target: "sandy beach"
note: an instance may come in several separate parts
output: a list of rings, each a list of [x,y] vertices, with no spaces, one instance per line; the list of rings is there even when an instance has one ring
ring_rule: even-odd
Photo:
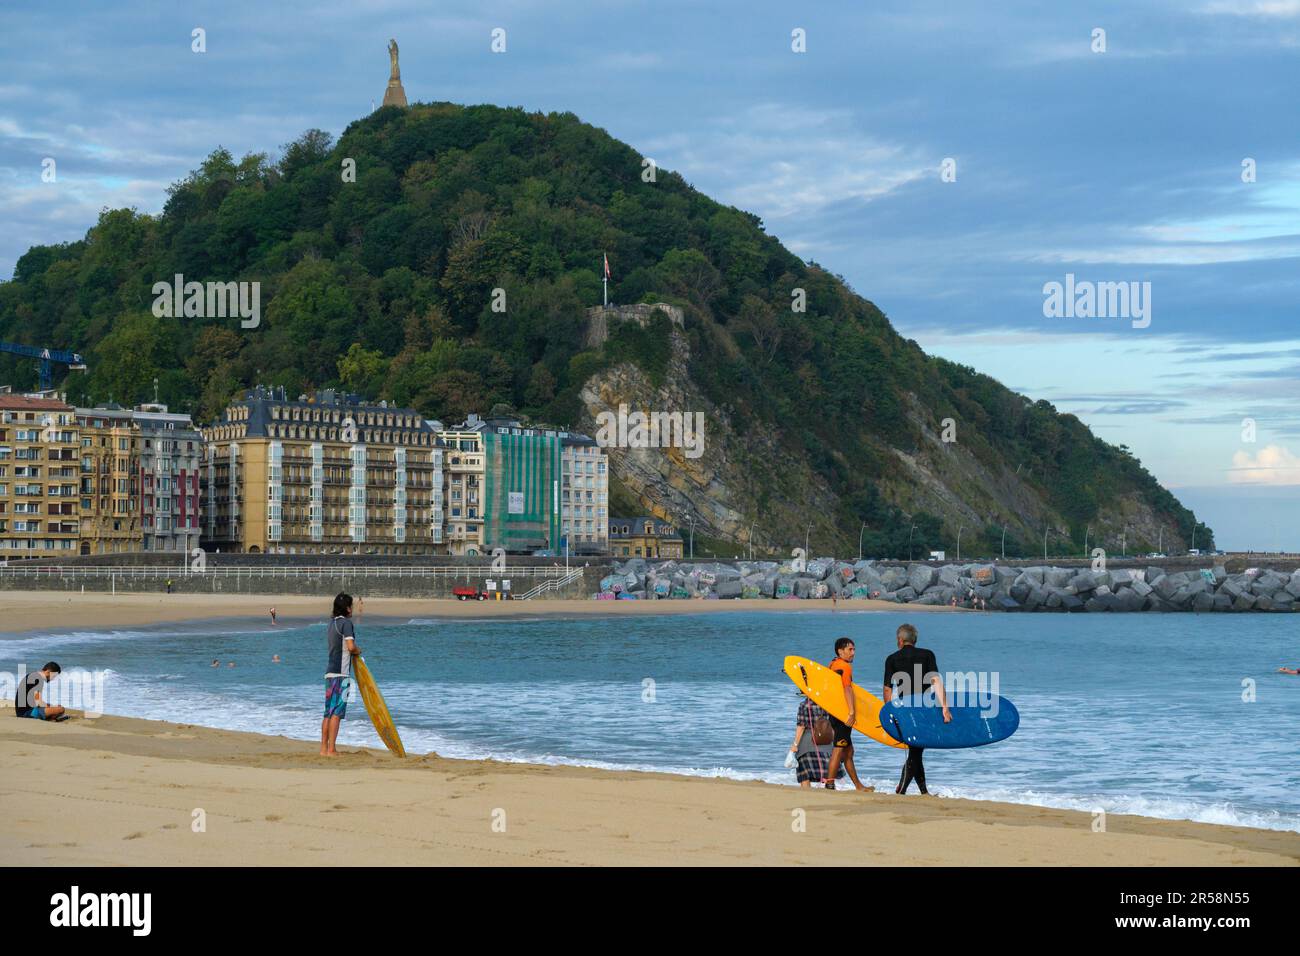
[[[657,774],[444,759],[432,754],[399,760],[382,751],[348,748],[340,759],[321,758],[312,741],[110,716],[53,724],[14,719],[7,701],[0,704],[0,862],[7,864],[310,865],[332,850],[391,865],[633,864],[638,865],[744,864],[1163,865],[1216,866],[1300,864],[1300,834],[1116,815],[1107,817],[1105,832],[1094,832],[1092,814],[994,802],[803,790],[771,784]],[[320,617],[326,608],[320,596],[207,596],[9,593],[2,628],[7,632],[117,628],[181,620],[260,616],[273,604],[284,619]],[[464,603],[442,600],[368,600],[367,614],[396,617],[453,616],[725,613],[746,610],[832,610],[828,602],[754,601]],[[855,602],[835,613],[899,609],[888,602]],[[196,815],[205,820],[205,832],[194,832]]]
[[[312,742],[117,717],[75,718],[59,725],[17,719],[0,709],[0,817],[0,859],[4,864],[165,865],[304,865],[339,857],[393,865],[698,865],[717,864],[892,865],[1132,865],[1223,866],[1300,864],[1300,834],[1111,815],[1103,832],[1093,832],[1091,814],[989,802],[804,790],[767,784],[641,773],[449,760],[430,755],[399,760],[381,751],[349,750],[340,758],[321,758]]]
[[[6,612],[0,616],[0,633],[136,626],[181,621],[237,617],[269,619],[268,608],[275,607],[280,618],[326,618],[333,595],[207,595],[40,591],[7,591],[0,594]],[[829,600],[681,600],[635,601],[557,600],[461,602],[447,599],[366,598],[364,613],[379,617],[507,617],[645,615],[754,612],[788,613],[813,610],[849,614],[867,611],[886,611],[914,613],[967,612],[957,608],[904,605],[871,599],[842,602],[835,609]]]

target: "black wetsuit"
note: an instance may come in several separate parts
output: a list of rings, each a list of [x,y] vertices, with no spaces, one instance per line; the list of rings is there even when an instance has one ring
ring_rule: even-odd
[[[938,673],[937,662],[932,651],[905,644],[901,649],[886,658],[883,685],[892,688],[893,698],[925,692],[930,686],[929,676]],[[905,794],[914,779],[923,795],[927,793],[922,747],[909,747],[907,757],[895,792]]]

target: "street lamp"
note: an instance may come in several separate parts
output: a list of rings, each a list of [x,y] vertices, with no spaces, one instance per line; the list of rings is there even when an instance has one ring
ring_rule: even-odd
[[[804,554],[806,559],[808,553],[811,524],[810,522],[806,529],[806,533]]]
[[[957,540],[956,559],[959,564],[961,559],[960,551],[960,547],[962,532],[964,529],[964,525],[959,525],[959,530]]]
[[[754,523],[751,523],[749,531],[749,546],[750,560],[752,561],[754,558],[753,533]]]
[[[913,522],[909,531],[909,561],[913,560],[912,541],[914,531],[916,526],[914,522]]]
[[[863,522],[860,533],[859,548],[859,563],[863,558],[863,536],[865,532],[865,522]]]
[[[690,547],[689,556],[693,561],[693,535],[694,519],[693,515],[688,515],[688,520],[690,524]]]
[[[1047,541],[1050,528],[1045,528],[1044,537],[1044,561],[1048,560],[1047,559]]]
[[[1086,526],[1085,535],[1085,541],[1084,558],[1086,559],[1089,553],[1088,550],[1088,540],[1090,532],[1090,525]]]
[[[1006,525],[1004,524],[1002,532],[1001,555],[1001,559],[1005,561],[1005,545],[1006,529]]]

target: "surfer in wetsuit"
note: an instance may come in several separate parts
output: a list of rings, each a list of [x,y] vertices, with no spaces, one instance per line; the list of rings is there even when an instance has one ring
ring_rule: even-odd
[[[851,736],[851,729],[856,720],[856,703],[852,688],[852,663],[856,647],[850,638],[841,637],[835,643],[836,658],[830,663],[829,668],[840,676],[847,704],[847,721],[841,721],[833,715],[828,714],[833,731],[832,750],[825,785],[827,789],[835,789],[834,783],[842,765],[858,791],[873,791],[873,787],[864,786],[857,776],[853,760],[853,748]]]
[[[325,677],[325,705],[321,728],[321,756],[337,756],[336,743],[341,721],[345,716],[352,679],[351,658],[361,652],[355,643],[355,631],[352,619],[354,598],[344,592],[334,598],[333,615],[327,631],[327,644],[328,662]]]
[[[887,705],[894,696],[903,697],[923,693],[927,686],[932,686],[942,710],[944,723],[949,723],[952,719],[935,656],[932,651],[916,647],[918,633],[915,626],[906,623],[897,628],[896,639],[898,650],[886,658],[883,685],[883,700]],[[908,754],[895,792],[904,795],[914,779],[922,795],[927,794],[922,747],[908,747]]]

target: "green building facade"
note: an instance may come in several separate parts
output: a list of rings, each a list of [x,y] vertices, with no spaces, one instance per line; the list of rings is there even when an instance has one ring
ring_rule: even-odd
[[[485,464],[483,515],[483,546],[487,554],[499,546],[510,552],[525,552],[543,548],[560,549],[560,512],[555,504],[556,490],[561,479],[561,441],[555,433],[548,434],[525,428],[489,428],[482,432]]]

